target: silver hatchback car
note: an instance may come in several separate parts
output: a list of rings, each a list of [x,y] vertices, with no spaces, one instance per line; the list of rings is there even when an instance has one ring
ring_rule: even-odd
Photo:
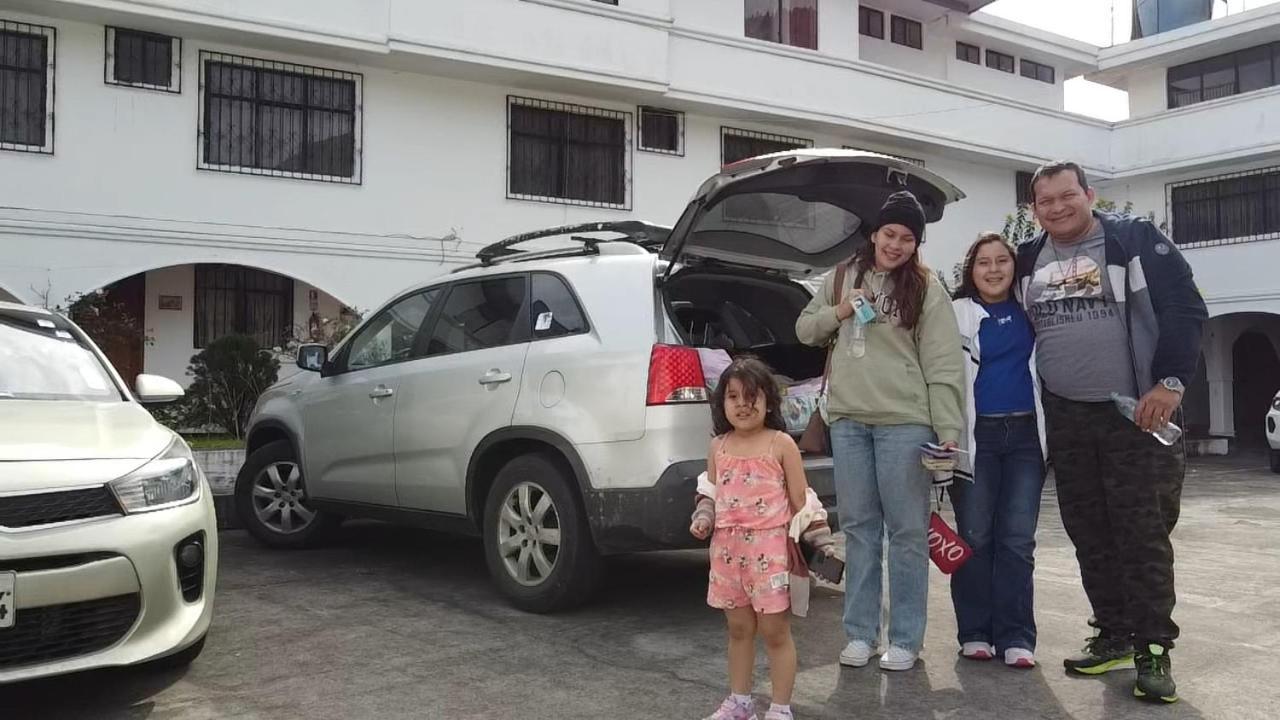
[[[742,161],[705,181],[673,229],[631,221],[553,228],[508,239],[480,251],[477,264],[398,294],[329,353],[323,346],[304,346],[298,364],[305,370],[264,393],[250,421],[247,458],[235,487],[238,513],[249,532],[271,547],[301,547],[319,540],[344,517],[369,517],[481,535],[492,580],[517,607],[544,613],[584,601],[598,579],[601,556],[634,551],[693,547],[687,523],[712,428],[704,357],[760,356],[791,383],[821,376],[825,352],[799,344],[793,326],[812,295],[804,281],[849,257],[864,238],[861,219],[872,217],[889,194],[906,187],[919,197],[931,222],[963,193],[930,171],[885,156],[844,150],[795,150]],[[809,481],[824,498],[833,496],[830,458],[808,457]]]

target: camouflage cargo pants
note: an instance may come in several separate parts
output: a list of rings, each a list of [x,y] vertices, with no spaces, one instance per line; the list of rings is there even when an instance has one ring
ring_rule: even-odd
[[[1093,609],[1095,626],[1119,635],[1131,635],[1139,642],[1157,642],[1171,647],[1180,630],[1171,617],[1175,602],[1173,550],[1169,536],[1178,519],[1186,459],[1181,445],[1166,447],[1122,416],[1110,402],[1092,403],[1070,401],[1047,392],[1044,396],[1048,450],[1053,464],[1061,515],[1066,530],[1075,547],[1085,590]]]

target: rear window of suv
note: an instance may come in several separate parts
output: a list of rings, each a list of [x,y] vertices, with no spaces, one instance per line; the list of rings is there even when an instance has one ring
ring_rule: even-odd
[[[530,319],[532,323],[532,335],[535,341],[584,333],[588,331],[588,325],[583,312],[576,299],[564,280],[559,276],[548,273],[537,273],[532,276]]]

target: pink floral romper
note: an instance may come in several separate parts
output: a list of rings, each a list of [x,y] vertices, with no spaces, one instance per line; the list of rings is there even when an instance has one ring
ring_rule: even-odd
[[[723,439],[715,450],[716,484],[715,528],[710,545],[711,564],[707,603],[717,609],[753,608],[756,612],[765,614],[786,612],[790,606],[788,546],[788,526],[792,515],[782,465],[772,453],[772,443],[768,454],[751,457],[734,456],[725,452]]]

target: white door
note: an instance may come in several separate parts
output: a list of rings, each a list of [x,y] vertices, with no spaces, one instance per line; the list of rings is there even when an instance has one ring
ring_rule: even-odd
[[[397,491],[402,507],[458,514],[465,513],[465,476],[474,449],[487,434],[510,425],[520,388],[525,356],[528,349],[530,322],[527,309],[527,275],[515,274],[457,283],[451,287],[426,341],[426,358],[409,364],[401,381],[394,429]]]
[[[316,497],[390,506],[396,505],[393,433],[395,408],[399,401],[403,373],[423,347],[419,335],[439,289],[416,292],[396,301],[360,329],[334,360],[333,372],[306,390],[300,407],[304,426],[305,476],[309,493]]]

